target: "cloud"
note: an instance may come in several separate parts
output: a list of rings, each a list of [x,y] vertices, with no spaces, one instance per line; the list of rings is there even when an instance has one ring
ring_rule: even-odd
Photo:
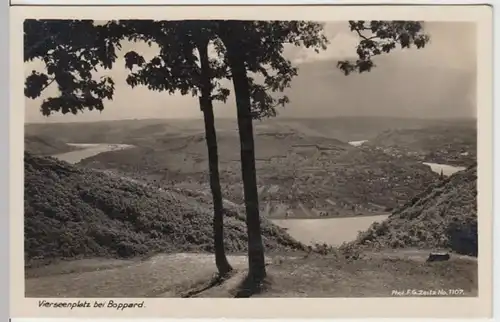
[[[385,56],[397,59],[405,59],[410,64],[424,64],[428,66],[446,66],[452,68],[472,70],[476,67],[476,31],[474,23],[466,22],[428,22],[424,23],[424,31],[429,34],[431,39],[430,43],[422,51],[415,48],[402,50],[398,49]],[[317,61],[334,60],[338,60],[356,57],[356,49],[359,39],[355,33],[351,32],[347,22],[330,22],[325,24],[325,34],[330,41],[327,51],[321,51],[319,54],[310,49],[287,46],[285,54],[290,60],[296,64],[303,64]]]
[[[293,82],[290,91],[294,93],[292,104],[283,110],[283,115],[301,115],[304,103],[308,106],[307,115],[316,115],[320,117],[341,115],[353,111],[358,115],[373,115],[379,109],[381,113],[400,113],[400,115],[418,115],[437,108],[440,117],[475,114],[476,31],[473,23],[457,22],[434,22],[424,24],[431,37],[431,43],[422,50],[398,50],[388,55],[378,57],[375,61],[378,67],[369,74],[344,77],[336,67],[336,61],[354,56],[358,38],[349,30],[348,23],[344,22],[330,22],[325,25],[325,32],[330,41],[328,49],[317,54],[312,50],[290,46],[285,47],[285,56],[299,66],[299,75]],[[198,100],[193,97],[154,92],[142,87],[131,89],[125,82],[128,72],[124,67],[124,62],[121,58],[112,71],[100,71],[112,77],[116,83],[116,89],[113,101],[106,102],[104,112],[86,112],[77,116],[57,114],[48,118],[42,116],[38,109],[43,99],[32,100],[26,99],[26,122],[50,122],[91,121],[130,118],[198,118],[202,116],[198,106]],[[234,97],[230,96],[226,104],[216,104],[216,116],[221,117],[235,117]],[[134,49],[148,57],[154,56],[158,49],[142,44],[124,43],[122,53]],[[25,63],[25,76],[34,69],[39,70],[44,66],[39,62]],[[56,93],[56,87],[51,87],[44,97]],[[457,105],[456,109],[445,107]],[[373,105],[367,110],[368,103]]]
[[[353,56],[358,41],[357,37],[349,31],[348,22],[331,22],[329,23],[325,23],[324,29],[324,33],[330,42],[328,48],[317,53],[312,49],[301,47],[296,47],[292,45],[287,45],[285,48],[285,56],[295,64],[301,64],[313,62],[337,59],[338,60]]]

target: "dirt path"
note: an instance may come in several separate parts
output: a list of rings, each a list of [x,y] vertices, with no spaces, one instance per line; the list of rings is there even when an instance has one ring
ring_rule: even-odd
[[[25,291],[27,297],[149,297],[161,294],[170,295],[169,293],[174,293],[177,286],[187,282],[199,279],[208,279],[214,272],[212,256],[203,254],[176,254],[172,255],[157,255],[145,261],[133,263],[124,266],[86,272],[80,272],[58,275],[58,266],[50,268],[55,275],[36,278],[30,278],[26,280]],[[65,271],[61,269],[61,274]]]
[[[57,264],[44,267],[45,276],[35,277],[26,279],[25,290],[26,297],[173,297],[180,297],[182,293],[198,284],[211,279],[216,271],[212,254],[178,253],[180,254],[160,254],[143,261],[111,262],[116,264],[111,266],[109,260],[102,260],[101,265],[97,259],[91,260],[93,270],[88,269],[88,261],[77,261]],[[247,266],[247,256],[227,256],[231,264],[236,270],[244,270]],[[38,275],[33,272],[28,272],[28,276]]]
[[[366,252],[366,255],[372,258],[385,259],[394,259],[409,260],[422,263],[422,262],[426,262],[431,252],[441,251],[437,250],[413,249],[397,249],[395,250],[389,250]],[[451,254],[449,262],[468,262],[477,263],[477,258],[471,256],[456,254]]]
[[[477,263],[469,260],[457,259],[453,262],[427,263],[410,259],[374,257],[350,262],[330,257],[311,256],[307,258],[298,254],[293,256],[273,255],[266,259],[272,286],[263,293],[254,296],[284,297],[336,297],[359,296],[390,296],[391,289],[437,289],[460,288],[464,290],[464,295],[472,296],[477,293]],[[49,266],[52,275],[25,279],[25,297],[183,297],[190,291],[201,289],[192,293],[190,297],[235,297],[245,279],[247,270],[247,261],[246,256],[233,255],[228,257],[236,272],[228,281],[203,289],[215,276],[215,267],[212,254],[179,253],[179,254],[160,254],[143,261],[120,262],[121,266],[111,266],[109,261],[103,260],[103,267],[98,265],[98,259],[92,262],[93,271],[67,272],[68,263]],[[71,267],[85,266],[84,261],[76,262]]]
[[[68,261],[62,261],[43,266],[27,268],[25,274],[25,278],[35,278],[56,275],[80,273],[110,269],[128,266],[138,263],[140,259],[133,260],[111,259],[92,258],[90,259],[83,259]]]
[[[255,293],[246,291],[244,271],[234,275],[222,284],[196,295],[196,297],[212,298],[217,297],[315,297],[385,297],[418,296],[424,293],[428,296],[446,296],[469,297],[477,296],[477,263],[459,258],[454,261],[429,263],[409,259],[381,258],[374,257],[353,261],[346,261],[330,257],[314,257],[310,258],[298,258],[267,266],[268,278],[262,289]]]

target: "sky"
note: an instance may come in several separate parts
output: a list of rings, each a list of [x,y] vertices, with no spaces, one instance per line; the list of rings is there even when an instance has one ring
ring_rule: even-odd
[[[355,57],[355,48],[360,39],[350,30],[347,22],[327,22],[325,26],[325,33],[330,42],[327,50],[319,53],[303,48],[287,46],[284,53],[299,69],[298,74],[286,92],[291,101],[287,106],[278,110],[280,117],[382,116],[432,118],[476,117],[476,32],[474,23],[464,22],[425,22],[425,30],[431,37],[430,43],[423,49],[396,49],[393,53],[375,58],[376,67],[372,72],[346,76],[335,66],[338,60]],[[48,87],[42,97],[35,100],[26,99],[25,112],[25,122],[30,123],[99,121],[104,120],[159,118],[202,118],[197,98],[176,94],[172,95],[150,91],[143,87],[130,88],[125,81],[129,71],[125,69],[123,59],[119,59],[111,71],[105,72],[115,80],[116,88],[113,101],[105,101],[105,109],[101,112],[93,111],[75,115],[54,114],[49,117],[42,116],[39,107],[44,98],[58,93],[55,86]],[[215,113],[217,118],[236,118],[235,97],[231,95],[227,102],[215,104]],[[127,51],[132,49],[142,53],[147,57],[155,55],[157,48],[140,43],[124,43],[120,58]],[[29,75],[32,70],[44,71],[43,63],[37,61],[25,64],[25,76]]]

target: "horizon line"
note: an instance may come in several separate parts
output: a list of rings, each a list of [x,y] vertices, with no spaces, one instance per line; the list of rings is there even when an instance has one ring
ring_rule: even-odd
[[[263,119],[262,121],[275,120],[297,119],[308,120],[316,120],[335,119],[350,118],[367,119],[365,118],[382,119],[398,119],[411,120],[434,121],[444,121],[477,120],[477,116],[446,117],[431,117],[427,118],[417,117],[392,116],[364,115],[360,116],[341,115],[337,116],[311,117],[288,116],[284,117]],[[110,122],[140,121],[151,121],[155,120],[162,121],[203,121],[203,117],[175,118],[158,118],[148,117],[146,118],[130,118],[114,119],[102,120],[80,121],[74,121],[38,122],[24,122],[24,125],[36,125],[59,124],[103,123]],[[237,117],[219,117],[214,120],[228,120],[237,121]],[[253,121],[259,121],[258,119]]]

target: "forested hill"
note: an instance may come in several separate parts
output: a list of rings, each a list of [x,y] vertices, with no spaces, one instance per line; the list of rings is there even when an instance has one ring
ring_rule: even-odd
[[[60,140],[50,137],[43,135],[30,135],[26,134],[24,140],[25,150],[36,155],[49,155],[67,152],[72,151],[78,149],[75,147],[73,147]]]
[[[463,254],[477,256],[478,247],[477,216],[477,163],[464,170],[456,173],[440,183],[432,186],[426,191],[401,208],[395,211],[386,221],[372,225],[368,231],[362,233],[353,244],[358,246],[404,248],[410,247],[423,248],[439,248],[448,249]]]
[[[89,257],[116,257],[123,258],[144,255],[154,252],[174,253],[182,251],[211,252],[213,243],[212,214],[211,206],[203,201],[177,192],[159,191],[150,187],[93,171],[76,167],[49,157],[38,157],[25,152],[24,214],[25,234],[25,261],[27,266],[62,258],[69,259]],[[225,235],[226,247],[229,252],[245,251],[247,246],[247,235],[244,217],[236,212],[227,210],[225,226]],[[294,240],[283,230],[263,219],[262,227],[264,244],[267,250],[285,250],[303,249],[303,245]]]

